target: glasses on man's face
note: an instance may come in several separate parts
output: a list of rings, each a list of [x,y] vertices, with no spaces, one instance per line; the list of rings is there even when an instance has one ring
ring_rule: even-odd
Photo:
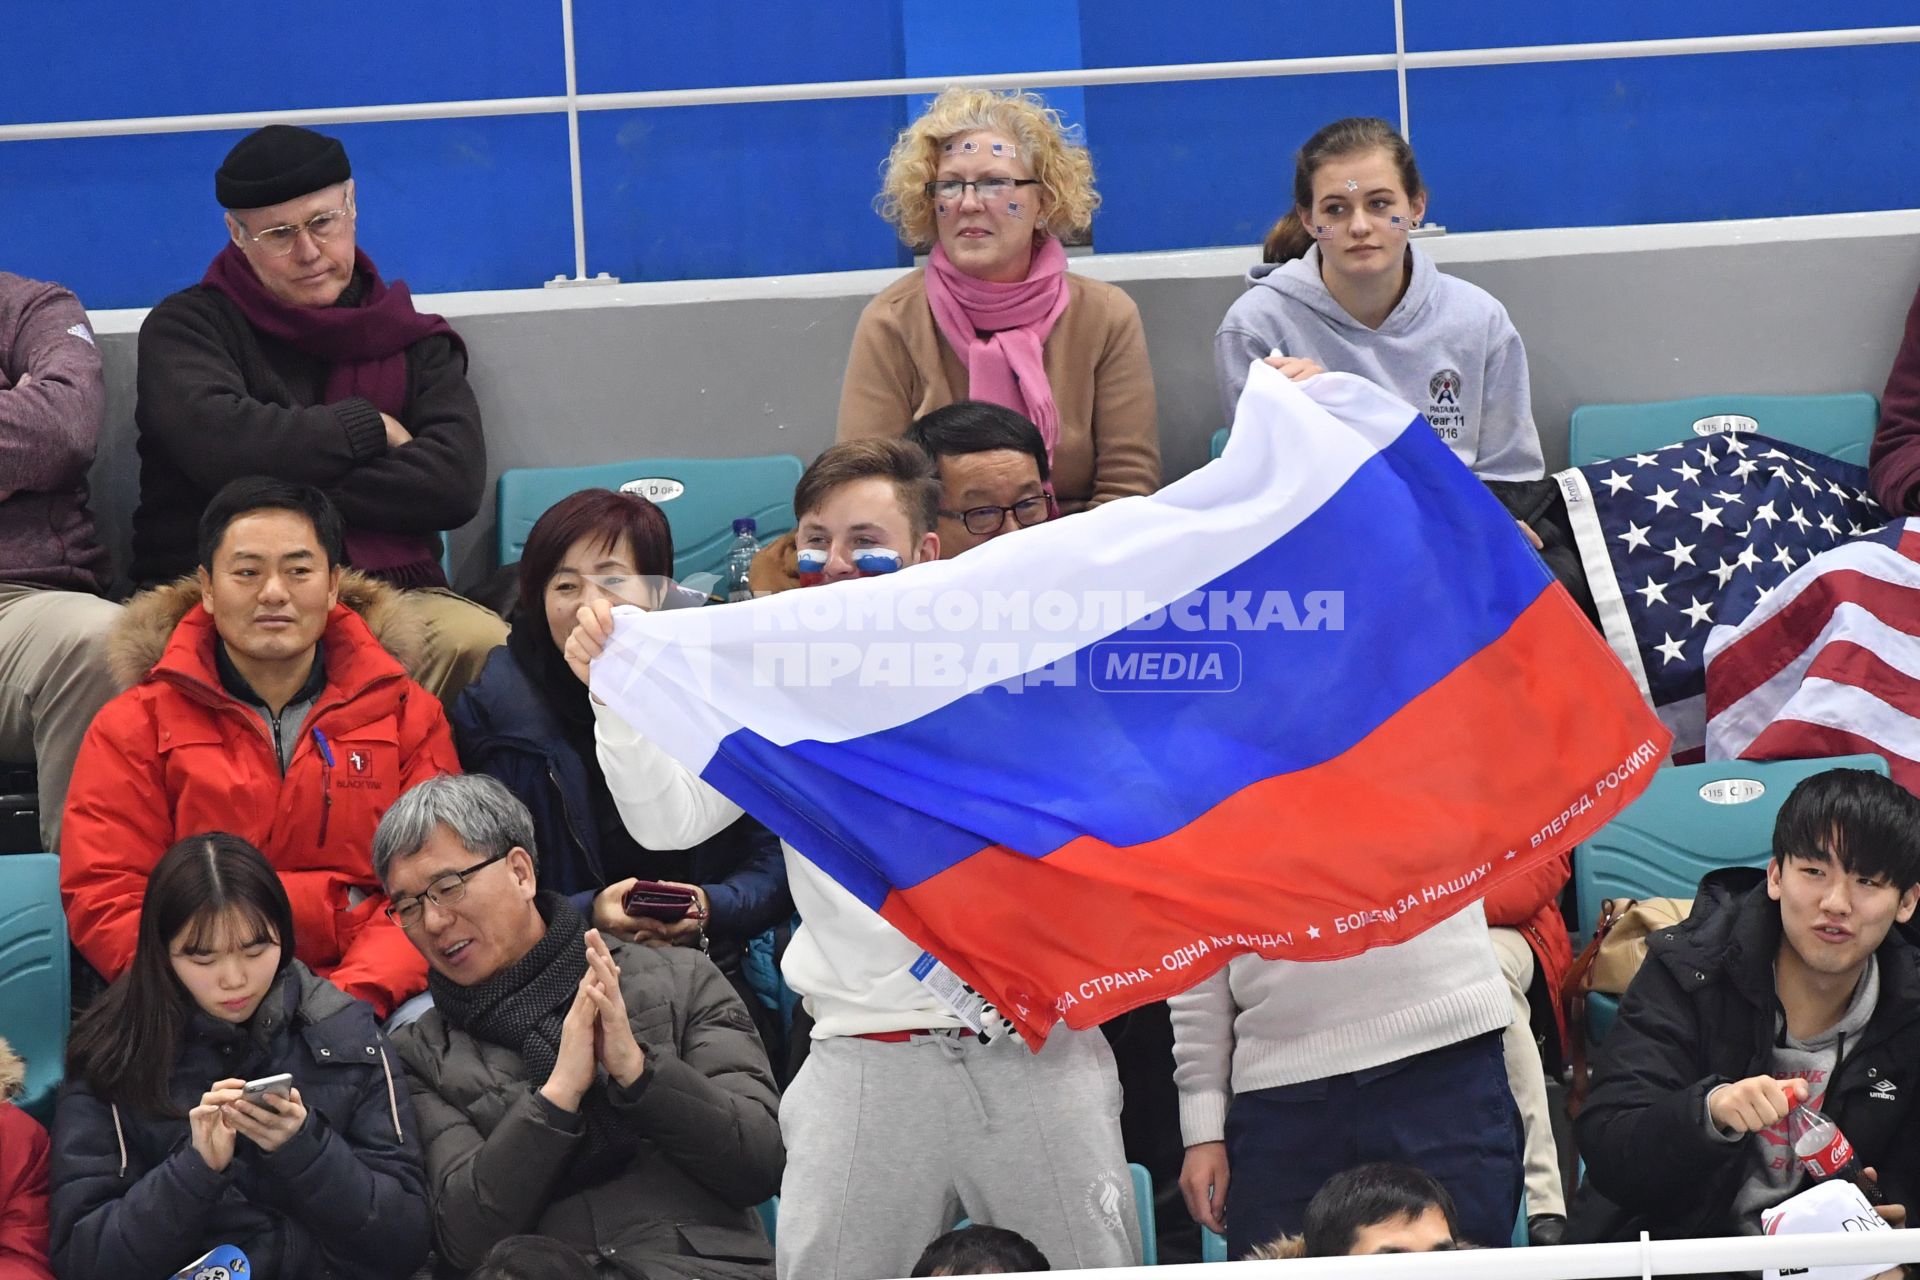
[[[349,194],[344,207],[320,212],[300,223],[276,225],[251,234],[242,228],[243,235],[257,248],[268,256],[281,257],[292,253],[303,230],[317,243],[328,243],[340,236],[353,222],[355,215],[354,202]]]
[[[944,201],[958,202],[969,188],[973,189],[979,199],[984,202],[1009,197],[1021,187],[1038,184],[1039,180],[1004,177],[990,177],[972,181],[952,179],[931,181],[924,184],[924,190],[929,197]]]
[[[988,505],[969,508],[963,511],[940,509],[938,514],[948,518],[961,520],[968,532],[981,537],[999,532],[1010,513],[1018,527],[1026,527],[1042,522],[1047,518],[1048,502],[1044,495],[1036,495],[1009,506]]]
[[[481,870],[508,857],[514,851],[510,848],[460,872],[449,873],[436,879],[420,893],[391,901],[385,909],[385,914],[403,929],[410,929],[421,922],[427,902],[444,908],[458,903],[466,896],[470,879]]]

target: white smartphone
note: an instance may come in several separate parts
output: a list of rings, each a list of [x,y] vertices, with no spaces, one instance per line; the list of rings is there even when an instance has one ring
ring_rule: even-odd
[[[243,1087],[243,1099],[271,1110],[279,1110],[267,1099],[273,1096],[288,1098],[293,1085],[293,1078],[289,1072],[247,1081]]]

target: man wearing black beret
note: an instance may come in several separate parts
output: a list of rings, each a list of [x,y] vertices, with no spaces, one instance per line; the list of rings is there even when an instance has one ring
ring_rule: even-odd
[[[193,571],[198,517],[214,493],[235,477],[262,475],[322,488],[347,521],[346,550],[351,566],[404,590],[426,633],[420,681],[448,702],[476,675],[487,654],[505,640],[505,624],[492,612],[452,594],[439,562],[439,534],[470,521],[480,504],[487,467],[478,405],[467,379],[465,345],[442,317],[416,311],[404,281],[387,282],[356,242],[355,184],[340,140],[307,129],[274,124],[247,134],[227,155],[213,182],[229,239],[198,284],[171,295],[152,310],[140,332],[137,411],[142,494],[134,519],[134,577],[147,585]]]

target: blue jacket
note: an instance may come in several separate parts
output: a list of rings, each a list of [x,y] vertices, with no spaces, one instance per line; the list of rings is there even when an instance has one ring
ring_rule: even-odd
[[[596,764],[587,760],[541,689],[527,673],[513,649],[505,646],[492,651],[479,679],[461,694],[450,716],[463,768],[497,778],[527,805],[534,819],[541,886],[566,894],[589,917],[593,895],[608,884],[630,876],[698,884],[708,895],[711,913],[707,928],[714,960],[724,968],[737,968],[739,953],[751,937],[788,920],[793,912],[779,840],[756,820],[745,816],[709,840],[684,851],[651,851],[636,843],[620,824]]]
[[[412,1276],[427,1256],[431,1236],[426,1182],[407,1081],[371,1010],[293,961],[250,1024],[239,1028],[198,1015],[187,1025],[169,1091],[180,1117],[147,1116],[115,1105],[75,1079],[64,1087],[55,1116],[51,1181],[51,1255],[56,1273],[69,1279],[167,1276],[219,1244],[234,1244],[245,1251],[258,1274],[278,1280],[365,1280]],[[216,1079],[251,1078],[290,1072],[310,1117],[299,1134],[270,1154],[241,1137],[227,1169],[215,1173],[192,1147],[185,1112]]]

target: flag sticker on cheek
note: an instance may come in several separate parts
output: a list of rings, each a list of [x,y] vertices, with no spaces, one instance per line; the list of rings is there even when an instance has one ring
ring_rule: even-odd
[[[1018,217],[1022,214],[1023,207],[1021,203],[1017,201],[1009,201],[1007,205],[1007,212],[1009,216]]]
[[[943,202],[936,203],[936,212],[937,216],[946,217],[949,212],[949,207],[947,203]]]

